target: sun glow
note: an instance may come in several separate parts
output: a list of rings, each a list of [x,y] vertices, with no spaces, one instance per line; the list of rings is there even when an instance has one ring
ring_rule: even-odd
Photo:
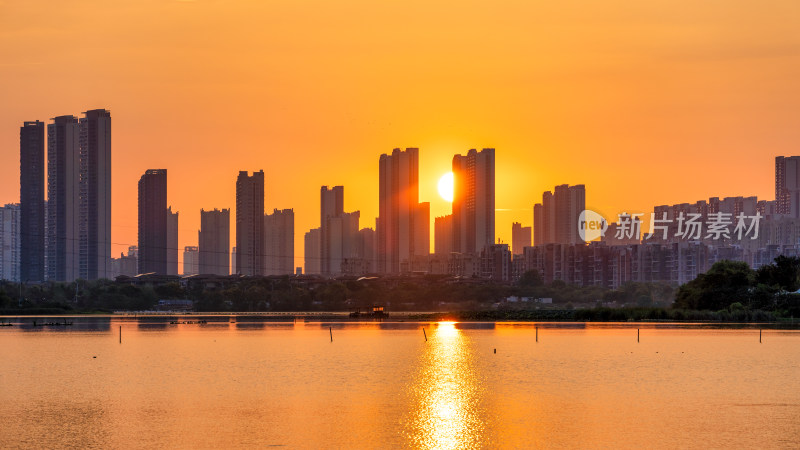
[[[455,322],[451,321],[442,321],[437,323],[437,334],[444,338],[448,338],[458,334],[458,331],[455,326]]]
[[[438,184],[438,192],[441,197],[445,200],[449,202],[453,202],[454,190],[454,177],[452,172],[447,172],[439,179]]]
[[[419,371],[411,388],[415,403],[409,419],[405,421],[405,431],[410,441],[410,447],[435,449],[480,448],[486,437],[486,418],[483,414],[482,401],[485,394],[472,351],[470,339],[456,327],[456,322],[443,321],[435,324],[428,343],[423,346],[422,360]]]

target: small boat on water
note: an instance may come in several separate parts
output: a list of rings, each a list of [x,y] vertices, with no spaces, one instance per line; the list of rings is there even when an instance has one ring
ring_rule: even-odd
[[[383,306],[373,306],[370,312],[368,308],[367,311],[361,311],[361,308],[357,308],[349,314],[349,318],[360,319],[384,319],[390,315],[385,311]]]

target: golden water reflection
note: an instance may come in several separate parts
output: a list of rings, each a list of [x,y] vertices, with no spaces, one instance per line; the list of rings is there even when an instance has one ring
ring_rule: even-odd
[[[469,339],[451,322],[440,322],[430,329],[428,341],[419,365],[420,369],[410,389],[413,406],[410,412],[411,417],[406,424],[406,433],[411,447],[436,449],[479,448],[485,444],[484,430],[485,426],[481,409],[482,389],[474,365],[474,358],[469,343]]]

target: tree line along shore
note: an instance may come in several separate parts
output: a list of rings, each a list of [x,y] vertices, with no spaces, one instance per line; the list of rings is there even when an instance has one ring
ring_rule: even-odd
[[[427,314],[404,316],[410,318],[451,318],[455,320],[618,321],[668,321],[793,322],[800,314],[800,258],[780,256],[771,264],[753,270],[744,262],[720,261],[695,279],[680,286],[657,283],[628,283],[616,289],[573,286],[557,280],[546,285],[537,272],[526,272],[517,283],[499,283],[477,279],[462,279],[439,275],[326,279],[315,277],[218,277],[210,281],[204,278],[172,279],[130,279],[83,281],[64,283],[23,284],[0,281],[0,315],[38,315],[104,313],[119,311],[152,311],[173,300],[182,300],[195,312],[236,312],[351,311],[379,305],[390,311],[431,311]]]

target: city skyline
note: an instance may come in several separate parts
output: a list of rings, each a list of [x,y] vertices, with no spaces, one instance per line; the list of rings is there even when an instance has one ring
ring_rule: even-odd
[[[501,223],[496,227],[495,234],[495,242],[501,241],[504,243],[511,244],[512,239],[511,226],[512,223],[517,222],[535,229],[534,222],[534,210],[533,206],[537,206],[535,200],[530,203],[532,207],[527,210],[524,210],[525,215],[521,215],[519,221],[513,220],[507,223]],[[198,245],[197,241],[192,241],[192,237],[183,236],[187,234],[191,234],[191,230],[187,230],[185,226],[181,223],[177,244],[172,250],[177,252],[179,260],[178,267],[182,267],[183,263],[182,256],[182,249],[187,246],[194,246]],[[303,245],[303,239],[302,235],[303,231],[299,233],[295,232],[295,244],[294,267],[303,267],[305,263],[303,255],[304,250]],[[137,245],[137,240],[130,242],[121,242],[112,237],[112,250],[111,255],[113,256],[121,252],[125,252],[130,245]],[[429,232],[430,253],[435,253],[434,242],[434,217],[430,217]],[[645,217],[643,219],[643,226],[647,226],[649,222],[649,214],[657,204],[656,202],[651,202],[651,206],[649,208],[645,207],[641,212],[645,213]],[[605,216],[613,219],[618,213],[629,212],[633,209],[631,208],[622,207],[621,209]],[[61,117],[56,117],[47,127],[55,127],[58,120],[64,120],[69,118],[78,119],[73,116],[65,116]],[[444,202],[448,205],[452,205],[452,202],[448,202],[441,198],[440,194],[436,193],[430,197],[436,197],[434,203],[440,202]],[[610,208],[601,206],[607,202],[604,202],[599,206],[586,207],[599,211],[606,211]],[[506,208],[495,208],[495,216],[510,212]],[[772,192],[776,192],[778,188],[775,184],[775,179],[772,179]],[[785,157],[788,164],[799,157]],[[743,194],[750,195],[746,193],[753,191],[748,191],[743,193],[734,193],[731,197]],[[115,224],[111,227],[127,227],[130,225],[119,225]],[[374,223],[369,225],[368,221],[366,226],[374,229]],[[265,206],[267,202],[266,186],[265,185]],[[236,207],[231,205],[230,209],[235,213]],[[4,201],[5,204],[18,203],[11,201]],[[45,152],[50,153],[49,144]],[[432,202],[420,202],[421,206],[424,203],[428,204]],[[596,205],[600,202],[594,202],[589,205]],[[451,213],[449,209],[443,216]],[[48,171],[52,170],[49,163],[48,166]],[[235,234],[232,234],[231,239],[235,239]],[[24,123],[36,123],[34,120],[33,122],[27,121]],[[775,158],[782,158],[782,156],[776,155]],[[268,176],[265,172],[265,180],[268,178]],[[298,255],[297,251],[298,246],[300,252]],[[230,202],[235,204],[235,200]],[[44,140],[48,140],[52,138],[47,138]],[[458,156],[458,152],[456,152],[456,156]],[[777,171],[777,167],[773,166]],[[542,203],[540,199],[538,203]],[[46,186],[48,181],[45,181]],[[375,189],[376,193],[379,190]],[[444,172],[443,175],[448,172]],[[268,209],[265,207],[265,211]],[[415,148],[414,150],[419,150]],[[105,110],[97,110],[101,111]]]
[[[88,120],[89,115],[104,117],[110,117],[107,110],[95,110],[86,112],[87,118],[81,119],[79,127],[79,120],[73,116],[60,116],[52,119],[52,123],[48,124],[47,152],[48,156],[47,176],[48,196],[52,200],[54,205],[65,202],[59,196],[63,197],[67,191],[73,198],[71,202],[77,204],[84,199],[79,197],[75,192],[83,187],[75,180],[70,181],[74,186],[70,187],[70,182],[62,181],[71,179],[63,174],[64,170],[75,172],[72,178],[76,178],[81,170],[87,170],[87,164],[81,161],[81,166],[77,167],[78,160],[85,158],[81,150],[86,154],[86,148],[82,149],[80,145],[88,147],[86,134],[89,127],[84,125]],[[560,185],[554,190],[555,194],[546,190],[543,195],[543,204],[546,205],[543,210],[543,216],[558,217],[551,225],[551,233],[555,233],[552,237],[546,238],[544,242],[562,242],[572,244],[582,242],[577,235],[577,214],[586,207],[585,198],[585,185],[572,186],[566,185]],[[471,149],[465,157],[457,154],[453,157],[453,173],[456,180],[463,178],[464,183],[473,184],[482,185],[491,186],[483,189],[489,189],[490,195],[486,197],[490,200],[489,205],[494,204],[494,148],[489,148],[479,152]],[[800,157],[792,157],[776,156],[775,161],[775,189],[776,197],[780,197],[773,206],[776,212],[786,208],[785,214],[789,214],[788,205],[789,201],[783,198],[794,198],[797,191],[795,176],[796,169],[794,164]],[[168,275],[175,275],[181,272],[178,268],[185,264],[181,257],[180,244],[178,237],[178,211],[173,213],[171,205],[166,212],[169,219],[169,230],[167,234],[168,241],[163,248],[170,254],[167,258],[169,262],[167,270],[154,270],[155,272],[164,273]],[[422,216],[431,222],[428,211],[429,202],[416,204],[417,193],[418,148],[409,148],[404,152],[396,148],[392,158],[396,159],[409,154],[413,155],[412,159],[402,164],[406,171],[411,171],[404,177],[410,177],[411,183],[408,187],[401,187],[402,191],[414,188],[408,192],[411,196],[408,210],[417,214],[417,209],[424,207],[424,212],[421,208]],[[343,186],[336,186],[327,194],[336,195],[326,202],[327,187],[323,185],[320,207],[322,211],[322,223],[326,221],[325,217],[329,215],[337,216],[343,213],[344,198],[342,193]],[[58,238],[57,229],[57,224],[66,220],[60,218],[65,215],[63,205],[62,209],[49,209],[50,218],[48,227],[53,227],[53,232],[49,231],[45,234],[54,242],[63,241],[74,243],[76,239]],[[422,230],[430,226],[430,232],[423,241],[430,249],[431,254],[435,253],[435,227],[431,227],[429,223],[422,224],[419,220],[410,217],[410,221],[406,228]],[[52,264],[46,275],[48,279],[55,280],[61,279],[67,281],[76,278],[77,268],[72,268],[69,276],[63,276],[64,267],[60,267],[61,272],[55,272],[56,268]],[[351,254],[343,252],[342,257],[354,258],[357,253],[356,248],[362,248],[365,244],[360,242],[356,245],[356,234],[360,229],[357,217],[352,233],[352,237],[341,238],[345,241],[352,240],[354,246]],[[303,267],[307,265],[307,260],[310,254],[304,248],[304,256],[289,257],[296,263],[291,266],[287,263],[280,273],[294,273],[294,270],[286,270],[285,267]],[[29,153],[23,138],[28,125],[41,127],[43,122],[25,122],[20,132],[20,151],[23,156]],[[481,196],[475,197],[475,192],[469,194],[470,201],[458,200],[465,194],[458,194],[457,188],[452,210],[456,210],[459,202],[467,204],[476,204],[475,198],[481,198]],[[542,208],[542,204],[535,204],[533,209],[533,219],[528,229],[533,228],[534,233],[533,244],[537,243],[537,235],[535,231],[538,226],[544,226],[537,223],[537,208]],[[488,240],[490,234],[495,236],[498,242],[502,241],[498,233],[494,233],[494,217],[486,216],[485,220],[491,221],[488,228],[484,225],[486,237]],[[580,189],[580,193],[578,203],[568,207],[564,200],[558,201],[559,195],[565,199],[573,197],[576,189]],[[336,270],[330,270],[330,268],[320,267],[320,274],[335,275],[343,273],[339,265]],[[50,242],[48,257],[48,261],[58,261],[56,249]],[[379,264],[380,256],[368,257],[359,253],[359,257],[365,260],[370,264]],[[280,255],[272,255],[265,253],[261,259],[278,256],[289,255],[293,253],[293,249],[287,249]],[[400,272],[399,265],[388,270],[374,267],[378,272],[395,273]],[[69,161],[74,159],[73,169],[63,168],[64,162],[56,164],[52,161]],[[71,217],[76,211],[74,204],[71,208],[66,208],[67,212],[66,217]],[[110,178],[110,173],[101,173],[104,171],[97,171],[97,176],[106,179]],[[291,211],[292,217],[292,229],[288,231],[290,235],[295,235],[294,224],[294,211]],[[757,197],[753,196],[747,198],[753,201],[750,209],[755,210]],[[385,154],[380,157],[380,169],[383,173],[384,158],[388,156]],[[405,255],[400,260],[410,262],[413,254]],[[110,143],[106,141],[102,144],[107,147],[105,152],[109,154]],[[459,175],[459,171],[472,167],[465,175]],[[659,214],[659,208],[665,208],[657,205],[651,210]],[[480,251],[476,245],[476,249],[467,249],[469,253],[475,253]],[[742,196],[725,198],[726,201],[732,201],[736,198],[742,199]],[[647,214],[644,214],[643,227],[648,223]],[[323,265],[327,259],[324,255],[320,255],[320,259]],[[484,173],[481,171],[487,171],[487,175],[476,176],[475,173]],[[363,231],[375,231],[375,228],[367,227]],[[369,244],[380,247],[378,240]],[[384,188],[382,184],[379,190],[379,199]],[[260,179],[264,177],[263,170],[258,173]],[[482,214],[476,215],[472,212],[473,221]],[[434,235],[434,242],[429,242],[429,236]],[[259,236],[259,239],[269,239],[269,236]],[[264,214],[264,220],[268,219],[270,215]],[[792,209],[792,217],[798,214]],[[376,217],[376,225],[380,224],[380,220]],[[324,251],[327,246],[323,245],[320,250]],[[487,152],[491,152],[488,157],[483,157]],[[360,216],[360,211],[355,211],[356,216]],[[323,244],[324,238],[322,234],[320,243]],[[513,222],[514,226],[521,225],[517,222]],[[79,145],[79,137],[84,141]],[[570,199],[570,203],[574,203],[576,199]],[[73,217],[72,221],[81,222]],[[240,176],[244,173],[248,173],[240,170]],[[478,236],[478,242],[484,239]],[[264,272],[274,273],[270,269]],[[385,161],[392,161],[391,156]],[[80,261],[75,258],[75,265]],[[505,245],[512,242],[504,241]],[[567,221],[567,216],[573,217]],[[197,246],[199,241],[192,244]],[[61,166],[61,173],[57,170]],[[263,190],[263,186],[256,186]],[[734,211],[732,204],[730,211]],[[268,263],[265,259],[262,264]],[[59,267],[64,265],[63,260]],[[446,238],[452,239],[453,235]],[[61,249],[61,254],[66,253]],[[448,216],[436,218],[442,219]],[[421,254],[417,248],[417,254]],[[140,230],[141,235],[141,224],[139,224]],[[452,243],[447,246],[453,247]],[[474,230],[469,232],[475,234]],[[487,204],[481,207],[486,208]],[[407,246],[412,242],[408,241]],[[786,168],[791,166],[791,170]],[[482,176],[483,180],[478,180]],[[80,207],[85,207],[81,203]],[[378,238],[381,233],[377,233]],[[118,242],[113,244],[120,245]],[[517,254],[518,250],[513,251]],[[107,126],[110,131],[110,125]],[[549,208],[553,210],[548,212]],[[786,206],[782,206],[785,202]],[[451,229],[448,233],[452,233]]]
[[[404,4],[401,15],[397,5],[375,5],[356,18],[345,5],[309,11],[301,5],[243,2],[223,5],[199,1],[168,2],[134,10],[115,3],[42,6],[28,3],[4,2],[0,18],[4,81],[0,93],[5,103],[0,115],[0,202],[18,201],[18,127],[26,120],[45,120],[58,114],[102,107],[114,111],[113,207],[113,256],[136,243],[136,180],[148,167],[169,167],[172,180],[172,204],[182,212],[179,247],[193,245],[201,208],[234,207],[235,188],[227,180],[244,167],[266,169],[265,210],[293,208],[296,214],[295,265],[300,265],[301,233],[317,223],[317,191],[321,185],[345,185],[349,192],[345,210],[361,210],[361,223],[370,225],[378,215],[376,156],[399,146],[420,148],[420,202],[431,202],[430,218],[449,214],[450,205],[436,195],[436,182],[450,167],[452,155],[485,146],[497,147],[497,236],[510,243],[512,221],[531,226],[532,206],[538,194],[559,184],[584,184],[592,191],[590,207],[609,216],[628,210],[647,211],[654,204],[673,204],[694,197],[752,195],[771,200],[773,156],[795,154],[800,132],[795,125],[800,97],[794,78],[798,65],[795,3],[779,2],[757,8],[745,2],[729,2],[724,15],[713,5],[624,2],[580,8],[514,4],[510,9],[461,4],[457,21],[448,5]],[[97,52],[80,51],[83,46],[53,47],[55,37],[69,35],[77,42],[95,42]],[[397,16],[414,32],[400,40],[392,30]],[[207,38],[209,22],[219,38]],[[659,27],[640,26],[658,20]]]
[[[548,283],[557,280],[616,288],[626,281],[688,282],[718,260],[730,259],[761,267],[776,256],[797,253],[800,187],[797,182],[799,156],[776,156],[774,170],[775,200],[759,200],[757,196],[711,197],[707,200],[653,206],[651,232],[642,235],[643,213],[623,213],[614,224],[586,207],[586,185],[560,185],[542,194],[542,202],[534,205],[534,243],[531,247],[531,228],[512,223],[513,247],[506,243],[493,243],[495,190],[494,149],[471,150],[465,155],[454,154],[450,187],[439,185],[440,196],[453,200],[452,215],[435,218],[435,254],[419,247],[414,236],[429,225],[429,203],[417,203],[418,148],[394,149],[391,156],[382,153],[379,160],[381,216],[376,221],[376,229],[359,227],[360,211],[344,212],[344,186],[320,187],[320,226],[305,233],[304,273],[329,277],[378,274],[428,273],[506,281],[516,280],[527,270],[537,270]],[[73,116],[57,116],[48,127],[48,190],[47,251],[31,255],[44,258],[48,281],[72,281],[75,270],[64,257],[59,241],[74,241],[58,231],[78,209],[80,251],[84,251],[87,216],[86,207],[93,195],[86,182],[94,164],[93,179],[110,180],[109,168],[92,161],[90,140],[110,160],[110,140],[100,129],[110,130],[110,123],[91,125],[88,117],[111,117],[106,110],[95,110],[79,121]],[[237,184],[236,240],[240,253],[234,247],[231,272],[248,276],[293,275],[291,263],[295,212],[290,209],[264,214],[264,170],[251,174],[240,170]],[[112,260],[97,258],[98,266],[109,266],[109,275],[80,276],[87,280],[137,274],[178,276],[178,212],[167,206],[167,169],[149,169],[139,178],[139,245],[128,247],[128,255]],[[43,201],[30,182],[20,184],[21,192],[33,191],[21,205],[8,203],[2,211],[1,243],[3,275],[22,280],[21,242],[40,235],[23,232],[21,211]],[[183,261],[192,273],[215,275],[201,270],[203,254],[223,258],[214,268],[227,266],[229,210],[200,211],[203,224],[205,215],[221,215],[211,227],[213,243],[204,241],[203,225],[198,235],[199,247],[185,247],[184,256],[198,257],[198,261]],[[43,165],[43,122],[26,122],[20,129],[21,175],[35,179]],[[80,182],[71,179],[68,160],[78,163]],[[611,229],[610,234],[583,235],[588,229]],[[68,208],[63,206],[76,190],[80,193]],[[77,261],[83,271],[87,265],[82,252]],[[604,220],[607,226],[594,221],[595,227],[587,228],[587,221]],[[138,271],[131,271],[131,262],[138,263]]]

